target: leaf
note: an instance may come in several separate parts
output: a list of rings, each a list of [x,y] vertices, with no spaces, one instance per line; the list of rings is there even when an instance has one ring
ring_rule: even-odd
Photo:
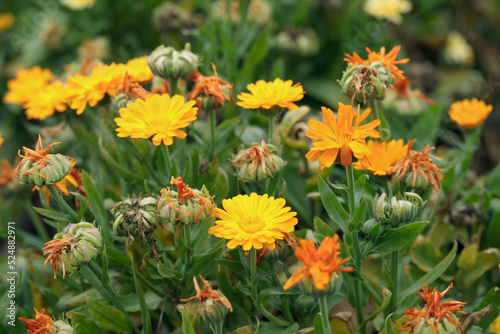
[[[398,251],[405,248],[425,227],[428,223],[426,220],[421,222],[416,222],[401,226],[401,227],[393,229],[389,229],[380,237],[377,240],[372,247],[371,252],[387,253],[389,252]]]
[[[142,324],[143,328],[142,329],[142,333],[147,334],[151,334],[152,332],[151,318],[144,296],[137,279],[137,275],[135,267],[132,253],[128,253],[130,254],[131,266],[133,274],[134,283],[135,289],[139,302],[141,310]]]
[[[73,328],[75,328],[76,334],[95,334],[101,332],[100,328],[86,315],[82,313],[75,312],[71,312],[71,323]]]
[[[75,192],[69,192],[73,195],[78,198],[78,202],[80,206],[80,209],[78,215],[78,221],[83,221],[84,217],[84,215],[88,207],[88,202],[86,197],[79,193]]]
[[[324,329],[322,324],[321,313],[319,313],[315,316],[314,321],[314,329],[315,334],[328,334],[330,333],[325,333]]]
[[[89,313],[101,324],[106,327],[116,332],[120,333],[128,331],[133,331],[134,329],[127,316],[118,310],[112,307],[99,302],[97,300],[87,297],[86,302]]]
[[[180,273],[174,269],[166,267],[162,262],[158,262],[157,264],[157,268],[158,272],[162,277],[169,278],[180,278]]]
[[[485,273],[492,268],[498,263],[498,250],[490,248],[481,252],[477,254],[477,258],[473,265],[467,269],[463,271],[464,278],[463,282],[466,288],[470,286]]]
[[[478,247],[479,247],[478,243],[474,242],[473,242],[463,249],[460,254],[457,261],[457,266],[462,269],[468,269],[473,266],[476,261],[477,261],[478,253]]]
[[[489,304],[493,304],[493,314],[485,317],[479,321],[477,325],[486,330],[491,324],[495,319],[500,309],[500,287],[493,287],[484,297],[479,305],[476,309],[482,309],[489,305]]]
[[[101,153],[103,157],[110,166],[112,170],[117,172],[121,175],[127,180],[142,181],[142,177],[136,173],[131,172],[120,164],[116,162],[114,158],[111,155],[104,147],[102,142],[102,138],[99,138],[99,148]]]
[[[187,312],[182,312],[182,325],[183,333],[186,334],[196,334],[196,333],[192,324],[189,318],[188,317]]]
[[[440,262],[443,256],[440,250],[435,247],[425,236],[419,236],[415,242],[410,249],[410,257],[414,263],[418,266],[419,269],[425,272],[429,272],[433,268]]]
[[[32,208],[38,213],[46,217],[56,221],[69,222],[73,221],[72,220],[70,216],[66,214],[61,213],[55,210],[35,207]]]
[[[250,75],[259,63],[263,60],[267,53],[269,49],[269,37],[270,33],[269,29],[264,29],[260,35],[255,41],[252,46],[245,58],[246,59],[244,63],[242,68],[236,76],[235,82],[238,82],[242,77],[246,75]]]
[[[366,205],[367,207],[366,200],[362,201],[360,206],[357,209],[350,222],[348,226],[349,230],[354,230],[359,231],[361,227],[365,220],[366,210]]]
[[[89,177],[85,171],[82,171],[82,179],[83,183],[87,196],[90,205],[90,209],[93,214],[98,226],[101,226],[105,243],[111,244],[111,236],[109,218],[103,204],[103,201],[93,182]]]
[[[359,203],[361,201],[363,193],[365,182],[369,179],[369,175],[367,174],[363,174],[359,176],[355,183],[355,203]]]
[[[352,334],[356,333],[354,324],[352,322],[352,312],[339,312],[332,316],[330,320],[329,320],[332,334]]]
[[[350,218],[349,215],[339,202],[336,196],[321,177],[320,177],[318,182],[319,190],[323,204],[329,216],[341,229],[346,237],[350,239],[350,235],[348,227],[348,223]]]
[[[108,264],[108,260],[106,248],[106,247],[105,243],[103,246],[102,255],[102,276],[101,278],[103,286],[107,287],[108,286],[109,286]]]
[[[395,334],[393,328],[391,319],[393,312],[386,317],[385,324],[385,334]]]
[[[298,292],[288,291],[284,291],[282,287],[273,287],[271,288],[267,288],[260,291],[258,295],[259,297],[259,299],[261,299],[268,296],[277,295],[294,295],[298,294]]]
[[[314,217],[313,221],[314,225],[314,228],[315,232],[321,235],[326,236],[333,237],[335,233],[335,231],[322,220],[318,217]]]
[[[381,287],[383,299],[382,300],[382,305],[367,318],[363,321],[363,323],[361,327],[367,322],[372,320],[380,313],[386,309],[390,302],[392,296],[392,292],[383,286]]]
[[[457,242],[455,241],[452,249],[446,257],[430,271],[426,274],[420,278],[413,284],[399,294],[397,304],[398,305],[407,297],[415,293],[423,287],[423,284],[429,285],[442,275],[449,266],[453,261],[456,255],[457,249]]]

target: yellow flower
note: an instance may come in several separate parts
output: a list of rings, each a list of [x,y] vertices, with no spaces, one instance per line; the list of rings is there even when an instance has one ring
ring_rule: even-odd
[[[275,247],[276,239],[284,239],[284,233],[292,232],[295,226],[298,222],[295,212],[290,212],[290,208],[285,206],[286,203],[284,199],[276,199],[265,194],[261,196],[253,192],[250,196],[246,195],[238,195],[230,199],[226,199],[222,201],[223,210],[215,207],[215,216],[221,220],[216,221],[214,226],[209,229],[209,233],[221,238],[230,239],[226,247],[233,249],[241,245],[246,252],[253,247],[260,250],[264,247],[272,251]]]
[[[105,97],[106,93],[110,95],[114,95],[119,87],[123,82],[126,74],[126,66],[122,64],[116,64],[106,65],[99,63],[92,71],[91,75],[87,76],[76,74],[68,78],[68,86],[67,90],[70,103],[70,108],[75,109],[77,114],[80,115],[88,104],[92,107],[94,106]]]
[[[171,97],[167,94],[160,95],[156,94],[148,94],[145,99],[137,99],[133,102],[129,103],[126,108],[119,109],[120,117],[115,118],[115,122],[120,127],[116,129],[118,137],[126,137],[147,139],[153,136],[152,141],[154,145],[159,146],[162,142],[166,145],[172,145],[174,136],[182,139],[186,137],[186,133],[180,130],[188,126],[190,121],[194,121],[197,117],[197,108],[192,106],[197,102],[193,101],[184,102],[184,96],[178,95]]]
[[[133,76],[131,82],[148,82],[153,79],[154,75],[151,71],[147,61],[147,57],[139,57],[141,58],[136,58],[129,60],[126,64],[127,72]]]
[[[350,260],[350,258],[341,259],[339,257],[341,245],[338,241],[338,236],[336,233],[333,238],[326,236],[317,250],[313,241],[305,239],[299,240],[299,246],[295,251],[296,257],[303,263],[303,267],[296,271],[288,280],[284,285],[283,289],[287,290],[299,282],[307,277],[312,278],[317,289],[321,290],[325,290],[330,281],[332,274],[336,272],[352,272],[354,268],[338,268],[342,265]]]
[[[474,98],[471,100],[465,99],[461,101],[454,102],[450,107],[449,114],[450,118],[456,123],[461,126],[468,129],[472,129],[476,128],[485,121],[493,109],[492,105],[487,105],[484,101]]]
[[[493,322],[490,327],[493,332],[499,334],[500,334],[500,316],[498,316]],[[500,264],[499,267],[500,269]]]
[[[332,166],[340,151],[340,160],[343,166],[351,166],[353,154],[357,159],[362,159],[370,154],[370,150],[366,144],[365,139],[367,137],[380,138],[380,133],[374,129],[380,124],[380,120],[376,120],[360,127],[360,123],[368,117],[371,109],[366,109],[361,115],[359,105],[357,113],[352,109],[352,106],[339,103],[338,120],[329,108],[322,107],[323,116],[326,123],[312,120],[307,123],[311,129],[306,132],[306,136],[314,139],[313,146],[310,151],[306,154],[306,158],[311,162],[318,160],[322,169]]]
[[[407,152],[407,145],[405,145],[402,139],[396,141],[394,139],[390,141],[376,141],[370,140],[367,142],[367,146],[370,151],[370,155],[360,160],[354,164],[354,168],[360,170],[367,170],[371,172],[375,175],[388,175],[397,163],[397,162],[406,156]]]
[[[15,21],[15,17],[12,13],[8,12],[6,13],[0,13],[0,31],[5,30],[6,30],[11,27],[14,23]]]
[[[278,78],[277,78],[272,82],[266,82],[263,80],[258,80],[255,84],[251,83],[246,88],[252,93],[246,93],[244,92],[237,96],[241,101],[237,102],[237,105],[249,109],[270,109],[278,107],[294,110],[298,109],[297,105],[293,103],[302,99],[304,95],[303,87],[298,83],[292,86],[292,80],[284,81]]]
[[[3,99],[3,103],[10,103],[22,105],[27,102],[32,95],[43,89],[49,84],[52,74],[49,69],[41,69],[38,65],[30,69],[18,71],[15,78],[8,81],[7,86],[9,90],[5,95]]]
[[[25,112],[28,119],[34,119],[43,120],[50,116],[54,115],[55,111],[62,112],[67,109],[67,100],[65,92],[65,87],[61,82],[57,81],[48,85],[43,89],[33,94],[23,106],[26,110]]]
[[[412,7],[411,2],[404,0],[366,0],[363,7],[366,12],[374,17],[378,19],[386,19],[396,24],[402,24],[402,18],[401,14],[411,11]]]
[[[445,59],[451,64],[465,65],[469,65],[473,62],[474,58],[474,54],[473,49],[467,41],[463,35],[456,31],[453,31],[448,34],[443,54]]]
[[[65,6],[71,9],[76,10],[81,10],[86,8],[91,7],[95,4],[96,0],[61,0],[61,3]]]

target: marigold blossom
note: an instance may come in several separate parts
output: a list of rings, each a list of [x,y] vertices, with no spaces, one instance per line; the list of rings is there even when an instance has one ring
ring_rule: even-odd
[[[137,99],[133,102],[129,103],[126,108],[119,109],[120,116],[114,119],[116,123],[119,127],[116,129],[118,137],[122,137],[141,138],[146,139],[152,137],[153,144],[157,146],[161,144],[172,145],[174,136],[182,139],[186,137],[186,133],[180,130],[186,127],[197,118],[197,108],[192,106],[197,102],[193,101],[184,102],[184,96],[178,95],[171,97],[167,94],[160,95],[156,94],[147,94],[145,99]]]
[[[390,141],[376,141],[370,140],[366,143],[370,151],[370,155],[360,160],[354,164],[354,168],[360,170],[367,170],[371,172],[375,175],[385,175],[389,174],[399,160],[405,157],[407,152],[407,145],[405,145],[402,139],[396,141],[394,139]]]
[[[313,146],[310,151],[306,154],[306,158],[311,162],[318,160],[322,169],[332,166],[340,152],[340,160],[343,166],[347,166],[351,165],[353,156],[361,160],[370,154],[370,150],[365,141],[366,137],[380,138],[380,133],[374,129],[380,124],[380,120],[375,120],[365,125],[359,124],[368,117],[371,109],[366,109],[361,115],[359,104],[357,112],[353,111],[352,106],[340,103],[337,118],[336,118],[331,109],[322,107],[322,111],[325,123],[313,120],[309,121],[308,124],[311,129],[306,132],[306,136],[314,139]]]
[[[30,97],[42,90],[48,85],[53,75],[48,69],[43,69],[39,66],[35,66],[30,69],[18,71],[15,78],[11,79],[7,82],[7,87],[9,91],[4,95],[3,102],[17,104],[21,105],[29,101]]]
[[[129,74],[132,74],[131,82],[148,82],[153,79],[154,75],[151,70],[148,64],[147,57],[140,57],[138,58],[130,59],[126,64],[126,68]]]
[[[63,112],[67,109],[67,97],[65,91],[66,86],[58,81],[49,84],[39,91],[34,93],[23,106],[26,110],[25,112],[28,119],[34,119],[43,120],[50,116],[54,115],[56,111]]]
[[[10,164],[8,160],[4,159],[1,162],[1,163],[3,167],[0,167],[0,187],[3,187],[7,185],[11,182],[16,179],[17,175],[17,172],[16,172],[14,167]]]
[[[441,303],[441,301],[445,294],[454,286],[452,282],[444,292],[437,292],[437,287],[429,291],[424,282],[423,293],[416,291],[426,303],[425,309],[412,308],[404,311],[405,315],[409,320],[399,331],[412,329],[413,333],[422,321],[428,324],[433,330],[435,334],[438,334],[437,325],[445,319],[455,326],[459,328],[462,333],[464,332],[460,324],[452,312],[457,312],[465,314],[467,313],[459,309],[467,303],[456,301],[452,301]]]
[[[494,333],[500,334],[500,316],[498,316],[493,322],[490,326],[491,330],[493,330]],[[499,263],[499,267],[500,269],[500,265]]]
[[[302,99],[305,93],[300,83],[292,85],[292,80],[284,81],[277,77],[273,82],[265,82],[264,80],[260,80],[255,83],[251,83],[247,87],[250,93],[243,92],[237,96],[240,101],[236,104],[247,109],[256,109],[260,108],[265,109],[271,109],[274,107],[286,108],[290,110],[295,110],[299,107],[294,103]]]
[[[401,14],[408,13],[412,8],[412,3],[406,0],[366,0],[362,8],[370,15],[378,19],[386,19],[396,24],[402,24],[402,18]]]
[[[250,196],[246,195],[238,195],[230,199],[226,199],[221,202],[224,209],[215,208],[215,216],[220,219],[215,222],[216,225],[209,229],[209,233],[221,238],[229,239],[227,247],[232,249],[241,245],[246,252],[252,248],[259,249],[265,247],[273,251],[277,239],[284,239],[284,233],[292,232],[297,223],[296,212],[291,212],[289,207],[285,207],[286,201],[281,198],[276,199],[265,194],[261,196],[253,192]]]
[[[12,13],[8,12],[4,13],[0,13],[0,31],[6,30],[11,27],[14,23],[15,21],[15,17]]]
[[[299,246],[295,250],[295,256],[302,262],[303,267],[296,271],[284,284],[283,289],[287,290],[307,277],[312,278],[317,289],[320,290],[325,290],[330,281],[332,274],[336,272],[352,272],[354,268],[338,268],[342,265],[349,261],[351,258],[339,259],[341,245],[338,241],[338,235],[336,234],[332,237],[325,237],[320,245],[317,249],[313,241],[306,239],[300,239]]]
[[[456,123],[461,126],[468,129],[472,129],[476,128],[485,121],[493,109],[492,105],[487,105],[484,101],[474,98],[471,100],[465,99],[461,101],[454,102],[450,107],[449,114],[450,118]]]
[[[386,55],[386,51],[385,47],[381,47],[379,52],[372,51],[370,48],[366,47],[366,51],[368,52],[368,59],[366,60],[362,59],[356,52],[353,52],[353,55],[345,54],[344,60],[349,64],[359,64],[367,66],[375,62],[380,62],[385,67],[389,66],[390,71],[394,80],[399,79],[404,79],[403,71],[399,69],[396,65],[401,64],[407,63],[409,60],[409,58],[398,60],[396,58],[402,46],[395,46]]]
[[[42,308],[40,312],[34,307],[36,314],[34,319],[27,319],[24,317],[20,317],[19,320],[23,321],[26,325],[28,330],[28,334],[51,334],[55,333],[57,326],[53,321],[53,319],[49,316],[44,314],[45,310]]]

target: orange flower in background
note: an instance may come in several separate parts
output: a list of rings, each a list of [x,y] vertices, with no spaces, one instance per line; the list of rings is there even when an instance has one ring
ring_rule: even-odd
[[[18,71],[14,79],[10,79],[7,83],[8,92],[4,95],[3,102],[17,104],[21,105],[29,101],[29,100],[33,95],[42,90],[48,85],[53,75],[48,69],[43,69],[39,66],[35,66],[30,69]]]
[[[131,82],[148,82],[153,79],[154,75],[151,71],[147,61],[147,57],[140,57],[129,60],[126,64],[126,68],[128,73],[132,75]]]
[[[424,282],[423,293],[416,291],[426,303],[425,309],[412,308],[404,311],[405,315],[409,320],[399,331],[408,330],[412,329],[413,333],[417,327],[424,321],[424,326],[427,325],[433,330],[435,334],[438,334],[437,325],[445,320],[449,321],[453,325],[459,328],[462,333],[464,332],[460,324],[452,312],[458,312],[463,314],[467,313],[459,309],[467,303],[457,301],[453,301],[441,303],[441,300],[448,291],[454,286],[452,282],[447,289],[441,293],[437,291],[437,287],[430,291],[429,291]]]
[[[292,232],[297,223],[296,212],[291,212],[289,207],[285,207],[286,201],[281,198],[276,199],[265,194],[261,196],[253,192],[250,196],[246,195],[238,195],[230,199],[225,199],[221,202],[224,209],[215,208],[215,215],[219,220],[216,221],[214,226],[209,229],[209,233],[221,238],[229,239],[227,247],[231,249],[241,245],[246,252],[252,248],[259,249],[265,247],[272,251],[275,247],[275,243],[277,239],[284,239],[284,233]]]
[[[375,175],[386,175],[392,171],[397,162],[406,156],[407,150],[407,145],[404,145],[404,141],[401,139],[396,141],[394,139],[390,141],[378,141],[370,140],[367,142],[367,146],[371,153],[367,156],[354,164],[354,168],[360,170],[366,170],[371,172]]]
[[[465,99],[461,101],[454,102],[450,107],[449,114],[450,118],[456,123],[461,126],[468,129],[472,129],[476,128],[485,121],[493,109],[492,105],[487,105],[484,101],[474,98],[471,100]]]
[[[428,144],[420,151],[411,150],[415,140],[409,140],[407,147],[407,153],[405,157],[397,162],[391,172],[394,176],[398,175],[400,181],[404,177],[407,181],[407,186],[410,182],[414,188],[418,180],[422,179],[428,181],[437,192],[440,188],[440,181],[443,181],[444,176],[438,172],[444,170],[439,168],[434,164],[432,159],[440,159],[426,152],[435,149]]]
[[[182,139],[188,136],[181,129],[186,127],[197,118],[197,108],[193,107],[195,101],[184,102],[184,96],[178,95],[171,97],[167,94],[160,95],[156,94],[147,94],[144,100],[139,98],[133,102],[129,103],[126,108],[119,109],[120,116],[114,119],[118,127],[116,130],[118,132],[117,136],[122,137],[141,138],[146,139],[152,137],[153,144],[157,146],[161,144],[172,145],[174,136]]]
[[[287,290],[298,283],[306,277],[312,278],[318,290],[325,290],[330,281],[332,274],[336,272],[352,272],[354,268],[338,268],[342,265],[349,261],[351,258],[339,259],[341,245],[338,241],[338,235],[336,234],[332,237],[325,237],[317,250],[313,241],[306,239],[299,240],[299,246],[295,251],[296,257],[301,261],[304,266],[295,272],[287,281],[284,285],[282,289]]]
[[[4,140],[1,133],[0,134],[0,147],[1,147],[4,141]]]
[[[11,27],[14,24],[15,20],[15,15],[9,12],[5,12],[7,13],[0,13],[0,31],[6,30]]]
[[[11,182],[16,179],[17,175],[17,174],[14,167],[10,164],[8,160],[4,159],[1,162],[1,163],[3,167],[0,167],[0,187],[3,187],[7,185]]]
[[[381,47],[379,52],[372,51],[370,48],[366,47],[366,51],[368,52],[368,59],[366,60],[362,59],[356,52],[353,52],[353,55],[345,54],[344,60],[349,64],[358,64],[368,66],[375,62],[381,62],[385,68],[386,67],[389,66],[390,71],[394,80],[399,79],[405,79],[403,71],[399,69],[396,65],[407,63],[409,60],[409,58],[398,60],[396,58],[402,46],[395,46],[391,51],[386,54],[385,47]]]
[[[314,139],[313,146],[310,151],[306,154],[306,158],[311,162],[318,160],[322,169],[332,166],[340,152],[340,160],[343,166],[349,166],[352,162],[352,156],[358,159],[362,159],[370,154],[370,150],[366,144],[365,138],[369,137],[380,138],[380,133],[374,129],[380,124],[380,120],[376,120],[364,125],[359,124],[368,117],[371,109],[366,109],[361,115],[359,104],[357,112],[354,112],[352,106],[339,103],[339,110],[336,118],[331,109],[322,107],[322,111],[325,123],[319,121],[311,120],[307,123],[311,129],[306,132],[306,136]]]
[[[26,110],[25,112],[28,119],[34,119],[43,120],[50,116],[54,115],[56,111],[63,112],[67,109],[67,105],[66,86],[58,81],[52,83],[45,86],[42,90],[35,92],[23,106]]]
[[[305,93],[300,83],[292,85],[292,80],[284,81],[277,77],[273,82],[265,82],[264,80],[260,80],[255,83],[251,83],[247,87],[250,93],[243,92],[237,96],[240,101],[236,104],[247,109],[271,109],[274,107],[279,107],[286,108],[290,110],[295,110],[299,107],[294,103],[302,99]]]
[[[35,307],[34,309],[36,314],[34,319],[27,319],[24,317],[20,317],[19,320],[23,321],[26,325],[28,330],[28,334],[51,334],[55,333],[55,330],[58,326],[55,324],[50,316],[44,314],[45,310],[43,308],[39,313]]]

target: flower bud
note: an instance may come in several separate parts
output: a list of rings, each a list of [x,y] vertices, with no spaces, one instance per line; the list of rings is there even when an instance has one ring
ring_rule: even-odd
[[[406,174],[404,181],[406,186],[409,187],[419,189],[426,189],[429,187],[430,183],[429,179],[419,173],[420,172],[411,171]]]
[[[54,323],[56,327],[54,331],[54,334],[74,334],[75,332],[74,328],[69,324],[66,322],[62,320],[59,320]]]
[[[225,318],[229,310],[227,306],[221,303],[217,302],[212,299],[207,299],[199,309],[200,314],[205,321],[212,329],[216,333],[221,333],[223,328]],[[218,295],[222,298],[225,298],[221,291]],[[220,331],[215,330],[219,327]]]
[[[285,239],[277,239],[275,243],[275,247],[272,251],[266,248],[262,249],[265,250],[264,259],[269,262],[282,261],[294,255],[295,253],[295,249],[298,245],[297,239],[293,233],[285,233]],[[263,250],[259,250],[259,252]]]
[[[126,96],[128,95],[124,93],[120,93],[112,97],[111,98],[112,104],[115,109],[118,110],[122,108],[126,108],[128,103],[133,102],[136,100]]]
[[[19,172],[19,180],[24,183],[39,186],[37,187],[42,187],[48,184],[52,184],[60,181],[67,175],[71,168],[71,163],[68,158],[60,154],[47,154],[45,164],[40,167],[38,163],[31,160],[28,160],[18,166]]]
[[[462,332],[460,328],[449,321],[447,317],[449,317],[458,323],[459,322],[456,316],[450,312],[446,317],[442,317],[442,319],[436,323],[436,318],[431,318],[426,321],[421,321],[415,329],[414,332],[416,334],[436,334],[436,332],[439,334],[461,334]],[[428,323],[431,322],[432,326]],[[435,327],[437,327],[437,332],[435,328]]]
[[[343,281],[342,276],[340,272],[335,272],[331,275],[329,283],[325,285],[325,290],[321,290],[317,288],[313,279],[309,276],[303,279],[299,283],[299,288],[305,295],[317,298],[325,296],[332,295],[336,294],[339,290],[341,286]]]
[[[390,204],[386,199],[387,194],[385,192],[380,196],[376,195],[373,201],[373,207],[375,219],[380,222],[386,224],[390,224],[395,227],[412,221],[418,213],[421,207],[425,204],[421,197],[415,193],[409,192],[405,192],[403,197],[399,195],[398,197],[394,196],[391,199]]]
[[[319,49],[319,42],[318,37],[314,30],[309,28],[304,30],[301,30],[297,28],[293,28],[281,32],[277,34],[274,40],[277,49],[284,53],[291,54],[297,54],[300,56],[308,56],[313,55],[317,53]]]
[[[385,99],[388,87],[392,84],[392,77],[388,66],[384,68],[382,62],[372,62],[369,66],[357,64],[349,64],[342,77],[339,81],[342,89],[342,92],[354,102],[354,98],[360,103],[366,104],[367,97],[379,100]]]
[[[239,179],[245,182],[259,182],[265,180],[270,177],[274,177],[287,163],[277,155],[272,153],[277,151],[276,147],[271,144],[267,145],[263,140],[260,145],[255,145],[247,149],[239,151],[235,158],[234,157],[232,166],[236,165],[237,169],[237,175]]]
[[[185,48],[179,52],[172,47],[166,47],[162,45],[155,49],[148,58],[148,63],[151,69],[154,74],[163,78],[187,78],[196,70],[199,65],[199,57],[190,51],[190,45],[186,44]]]
[[[295,308],[299,313],[304,314],[312,314],[317,303],[316,299],[310,296],[306,295],[299,295],[295,300]]]
[[[380,234],[381,230],[381,222],[374,219],[368,219],[363,225],[363,231],[369,238],[373,240],[377,238]]]
[[[152,234],[158,226],[155,220],[156,212],[158,201],[153,197],[147,197],[141,196],[137,199],[130,199],[117,203],[111,211],[114,217],[114,222],[112,222],[113,230],[113,234],[120,236],[142,236],[145,234]]]

